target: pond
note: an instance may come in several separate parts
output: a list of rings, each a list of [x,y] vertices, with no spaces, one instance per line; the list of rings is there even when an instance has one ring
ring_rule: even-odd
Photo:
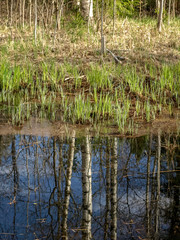
[[[63,135],[33,134],[27,133],[0,134],[0,239],[113,239],[180,239],[179,222],[180,213],[179,206],[180,150],[179,145],[180,136],[176,133],[157,131],[156,135],[151,133],[137,137],[97,136],[86,131],[81,135],[76,135],[76,130],[72,130],[68,136]]]

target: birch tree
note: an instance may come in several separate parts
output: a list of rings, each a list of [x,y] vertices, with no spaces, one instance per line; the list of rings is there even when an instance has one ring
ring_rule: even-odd
[[[160,0],[160,6],[158,16],[158,24],[157,25],[159,33],[160,32],[162,31],[162,26],[163,12],[163,8],[164,0]]]
[[[91,20],[93,17],[93,0],[82,0],[80,1],[81,11],[82,15],[85,20]]]

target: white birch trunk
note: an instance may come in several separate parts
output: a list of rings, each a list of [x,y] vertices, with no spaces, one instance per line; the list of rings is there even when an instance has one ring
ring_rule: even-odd
[[[80,2],[81,8],[81,10],[82,16],[85,18],[83,19],[90,20],[93,18],[93,0],[81,0]]]

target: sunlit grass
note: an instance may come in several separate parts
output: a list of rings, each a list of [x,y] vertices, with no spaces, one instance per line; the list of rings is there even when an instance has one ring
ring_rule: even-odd
[[[151,122],[158,117],[165,111],[171,116],[173,116],[174,109],[178,109],[180,101],[179,95],[180,91],[180,63],[167,63],[162,61],[157,64],[149,58],[145,62],[143,59],[146,54],[157,52],[159,43],[169,46],[176,50],[180,47],[175,41],[178,37],[179,31],[174,31],[179,22],[166,26],[166,37],[158,34],[155,29],[156,21],[148,18],[137,21],[132,19],[121,19],[117,22],[113,42],[111,34],[112,26],[105,25],[107,40],[107,47],[110,49],[126,49],[130,57],[135,56],[137,60],[134,62],[126,62],[122,65],[114,63],[110,56],[106,55],[102,60],[98,50],[100,49],[99,40],[99,34],[92,30],[91,34],[88,34],[83,23],[81,23],[82,27],[78,32],[78,36],[74,36],[78,26],[75,21],[70,25],[56,36],[56,42],[52,41],[55,37],[39,28],[38,33],[37,44],[34,43],[32,31],[27,32],[13,29],[11,35],[3,29],[6,35],[6,41],[1,42],[0,47],[0,110],[5,110],[12,120],[13,124],[22,123],[31,117],[31,115],[35,115],[41,118],[46,117],[53,119],[59,119],[59,115],[63,121],[74,123],[84,123],[97,124],[104,121],[109,121],[117,126],[122,132],[126,125],[129,129],[137,119],[142,119],[147,122]],[[138,60],[143,61],[139,63]]]

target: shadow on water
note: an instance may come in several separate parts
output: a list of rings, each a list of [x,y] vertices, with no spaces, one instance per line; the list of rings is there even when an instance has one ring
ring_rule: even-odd
[[[149,135],[132,139],[113,137],[93,137],[87,134],[83,137],[76,137],[76,132],[72,131],[71,137],[47,137],[27,135],[0,135],[0,239],[118,239],[180,239],[179,219],[180,215],[179,206],[180,152],[179,144],[180,136],[175,134],[165,134],[160,131],[155,135]]]

